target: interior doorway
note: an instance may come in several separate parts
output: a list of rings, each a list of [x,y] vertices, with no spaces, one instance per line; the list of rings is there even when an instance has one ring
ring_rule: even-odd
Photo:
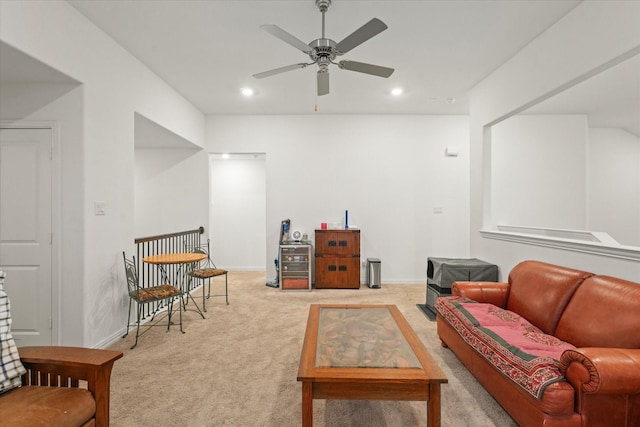
[[[11,301],[12,333],[18,346],[55,344],[53,327],[56,323],[53,307],[54,281],[53,246],[53,197],[54,169],[52,157],[54,152],[54,128],[11,128],[3,126],[0,130],[0,269],[6,273],[4,287]]]
[[[209,234],[213,260],[219,267],[231,270],[254,271],[265,271],[266,267],[266,153],[243,153],[241,154],[211,154],[209,166],[210,185]]]

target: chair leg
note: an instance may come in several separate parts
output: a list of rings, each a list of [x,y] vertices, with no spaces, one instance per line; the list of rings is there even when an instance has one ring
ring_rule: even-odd
[[[202,287],[202,293],[203,291],[202,299],[203,311],[206,312],[206,307],[205,290],[206,284],[204,281],[204,279],[201,280],[203,280]],[[209,283],[209,295],[210,293],[211,280],[210,278],[208,279]]]
[[[171,319],[173,311],[173,298],[171,298],[168,300],[167,307],[168,311],[167,315],[168,319],[167,324],[167,331],[165,332],[169,332],[170,331]]]
[[[181,282],[181,286],[180,286],[183,291],[187,293],[187,295],[186,302],[182,296],[181,294],[181,301],[183,305],[183,309],[186,311],[187,310],[187,306],[189,302],[189,297],[191,289],[191,284],[194,279],[190,276],[184,276]],[[187,281],[185,284],[185,277]]]
[[[180,330],[184,335],[185,331],[183,330],[182,313],[182,306],[180,306],[179,315]],[[182,294],[180,297],[181,298],[183,298]]]
[[[122,338],[126,338],[128,336],[130,324],[130,318],[132,301],[130,297],[129,302],[129,306],[127,322],[127,327],[126,332],[123,336]]]
[[[228,294],[228,289],[227,274],[225,274],[225,292],[226,304],[229,305]]]
[[[141,319],[141,315],[142,305],[139,303],[137,303],[137,320],[136,337],[134,345],[130,348],[133,349],[137,346],[139,334],[140,323]]]
[[[185,311],[187,310],[187,307],[186,307],[189,301],[188,295],[185,303],[184,297],[183,299],[181,295],[181,302]],[[189,290],[187,286],[187,291],[185,292],[189,292]]]

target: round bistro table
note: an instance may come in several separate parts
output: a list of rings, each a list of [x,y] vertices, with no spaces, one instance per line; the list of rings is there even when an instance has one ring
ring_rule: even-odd
[[[181,270],[184,265],[198,262],[207,258],[207,255],[203,253],[187,252],[181,253],[172,253],[152,255],[143,258],[143,262],[148,264],[157,265],[159,268],[163,276],[169,281],[169,279],[165,267],[167,265],[176,265],[178,266],[175,273],[176,279],[174,282],[178,282]],[[197,311],[203,319],[205,318],[203,314],[195,300],[191,295],[188,289],[185,289],[184,280],[179,280],[178,286],[187,296],[187,304],[190,298],[191,299],[196,308]],[[186,303],[185,306],[186,311]]]

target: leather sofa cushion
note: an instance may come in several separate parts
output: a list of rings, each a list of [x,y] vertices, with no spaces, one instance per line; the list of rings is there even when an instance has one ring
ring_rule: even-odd
[[[513,268],[509,275],[510,289],[506,308],[511,311],[517,313],[542,330],[546,334],[555,335],[555,330],[561,315],[576,289],[591,273],[535,261],[524,261]],[[576,345],[578,344],[568,340],[564,340]]]
[[[640,284],[617,278],[597,275],[587,279],[577,290],[564,312],[557,327],[556,336],[560,339],[570,342],[578,347],[640,348]]]
[[[537,399],[541,399],[546,387],[557,382],[565,380],[559,369],[559,359],[564,350],[575,349],[572,345],[545,334],[517,314],[490,304],[476,302],[463,297],[452,296],[438,298],[435,307],[439,314],[458,332],[465,342],[473,348],[499,371]]]
[[[94,416],[96,409],[95,400],[87,389],[37,386],[24,386],[0,395],[0,419],[3,425],[15,427],[27,426],[31,427],[44,426],[76,427],[84,424]]]

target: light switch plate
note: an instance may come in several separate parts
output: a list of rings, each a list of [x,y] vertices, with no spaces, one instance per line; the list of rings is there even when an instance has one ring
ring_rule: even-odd
[[[95,201],[94,204],[94,211],[95,215],[106,215],[106,209],[105,202],[103,201]]]

